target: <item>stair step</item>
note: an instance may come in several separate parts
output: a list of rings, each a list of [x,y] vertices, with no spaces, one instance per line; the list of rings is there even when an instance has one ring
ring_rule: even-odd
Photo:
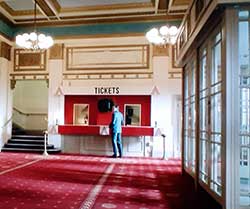
[[[28,152],[43,153],[44,151],[44,149],[34,149],[18,148],[10,148],[4,147],[0,150],[2,151],[11,152]],[[61,152],[61,150],[57,148],[53,148],[55,149],[47,149],[47,152],[50,153],[57,153]]]
[[[8,143],[12,143],[15,144],[13,143],[28,144],[44,144],[44,140],[39,140],[25,139],[15,139],[11,138],[13,139],[8,140]]]
[[[12,138],[8,140],[8,142],[4,145],[0,151],[11,152],[26,152],[39,153],[43,153],[44,151],[44,136],[42,132],[27,132],[20,129],[14,127],[12,130]],[[46,148],[48,153],[58,153],[62,151],[58,148],[55,148],[53,144],[47,144]]]
[[[37,144],[21,144],[13,143],[15,144],[8,143],[3,146],[5,147],[11,147],[18,148],[16,147],[25,148],[31,148],[29,149],[33,148],[31,149],[35,148],[34,149],[38,148],[43,149],[44,147],[43,145]],[[54,147],[54,145],[49,144],[48,146],[47,144],[47,149],[51,148],[52,150]]]
[[[37,135],[12,135],[12,139],[38,139],[43,140],[44,138],[44,136],[40,135],[41,136]]]

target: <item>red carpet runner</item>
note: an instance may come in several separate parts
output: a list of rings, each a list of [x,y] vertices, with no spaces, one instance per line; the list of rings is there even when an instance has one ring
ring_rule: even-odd
[[[192,181],[186,177],[183,177],[180,172],[180,161],[176,160],[164,160],[144,158],[131,158],[115,159],[103,157],[63,155],[51,156],[45,159],[38,155],[26,154],[0,153],[0,209],[95,209],[110,209],[114,208],[121,209],[200,209],[215,209],[220,208],[197,199],[193,190]]]

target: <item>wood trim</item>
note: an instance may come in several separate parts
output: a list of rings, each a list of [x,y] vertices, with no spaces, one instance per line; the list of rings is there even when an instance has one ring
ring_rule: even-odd
[[[63,59],[64,57],[64,44],[54,44],[49,50],[49,59]]]
[[[195,113],[196,111],[195,118],[195,129],[196,127],[195,136],[195,154],[196,158],[195,171],[195,190],[198,191],[199,178],[199,174],[200,156],[200,115],[200,104],[199,106],[200,98],[200,93],[199,89],[200,83],[200,71],[199,52],[197,48],[195,51],[195,92]]]
[[[66,71],[82,71],[82,70],[86,71],[91,70],[91,71],[96,70],[96,71],[105,70],[128,70],[135,69],[133,70],[142,69],[149,69],[150,61],[149,53],[150,49],[149,45],[144,44],[140,45],[139,44],[135,45],[113,45],[93,46],[88,46],[84,47],[80,46],[76,47],[66,47]],[[126,66],[120,66],[118,65],[127,64],[138,64],[136,63],[93,63],[93,65],[101,65],[103,66],[98,68],[92,67],[73,67],[73,68],[69,66],[69,56],[73,57],[73,52],[69,52],[75,49],[101,49],[98,51],[103,51],[103,49],[108,48],[110,48],[111,51],[116,51],[115,48],[124,48],[128,48],[127,50],[132,47],[140,47],[143,49],[138,52],[142,52],[140,53],[144,54],[146,50],[147,57],[145,58],[147,58],[146,63],[137,63],[144,66],[134,66],[130,67]],[[111,66],[105,67],[105,65],[114,65],[114,67]],[[88,65],[88,63],[84,63],[87,65]],[[132,51],[136,51],[134,50],[129,50]],[[125,50],[120,50],[123,51]]]
[[[70,72],[68,73],[64,72],[63,75],[87,75],[85,74],[92,75],[107,75],[111,74],[118,75],[122,75],[127,74],[125,75],[130,74],[128,75],[137,74],[147,74],[149,75],[153,73],[154,72],[114,72],[116,73],[112,72],[106,72],[98,73],[92,72],[80,73],[76,73]]]
[[[153,49],[152,56],[169,56],[169,51],[171,46],[169,44],[165,46],[153,45]]]
[[[50,27],[61,26],[70,26],[74,25],[91,24],[112,23],[125,23],[138,22],[136,23],[143,22],[164,21],[172,21],[181,20],[183,17],[183,15],[169,15],[162,14],[158,15],[137,16],[127,17],[122,17],[124,16],[117,18],[105,18],[105,16],[102,16],[98,19],[83,19],[76,21],[77,20],[51,21],[48,22],[46,18],[41,19],[37,18],[38,22],[37,23],[38,26],[46,26]],[[16,19],[14,20],[18,23],[17,25],[21,27],[32,27],[34,23],[29,20],[25,19]],[[39,22],[39,20],[43,20],[45,22]]]
[[[78,19],[78,20],[83,19],[89,19],[93,18],[91,19],[97,18],[116,18],[128,16],[132,16],[133,15],[135,17],[139,15],[152,15],[155,13],[152,11],[139,11],[137,12],[130,12],[115,14],[105,14],[105,17],[104,16],[103,14],[90,14],[86,15],[70,16],[61,16],[60,18],[62,21]]]
[[[178,0],[173,0],[172,3],[173,6],[178,6],[189,5],[190,1],[191,0],[184,0],[178,1],[180,0],[176,1]]]
[[[2,1],[1,3],[0,1],[0,6],[5,10],[11,15],[14,15],[15,12],[6,2]]]
[[[22,54],[26,55],[24,54],[29,55],[30,53],[33,54],[40,55],[40,63],[41,64],[34,66],[38,68],[33,68],[31,67],[29,68],[30,65],[27,65],[26,68],[20,68],[19,63],[19,61],[17,64],[17,58],[21,54],[19,53],[25,51],[22,49],[15,49],[14,52],[14,63],[13,68],[14,66],[14,72],[18,72],[33,71],[46,71],[47,65],[47,61],[46,63],[47,58],[46,53],[47,55],[46,51],[42,51],[41,53],[41,51],[36,53],[26,52]]]
[[[6,58],[6,59],[10,61],[11,59],[11,46],[4,42],[0,42],[1,45],[0,46],[1,47],[0,50],[0,57]]]
[[[114,73],[104,74],[87,74],[89,73],[79,75],[78,74],[73,77],[72,74],[63,74],[64,80],[87,80],[91,79],[95,80],[100,79],[106,80],[117,79],[152,79],[153,77],[153,73],[130,73],[118,74]],[[118,76],[117,78],[117,75],[121,75],[123,76]],[[107,76],[108,75],[110,76]]]
[[[70,35],[72,36],[67,35],[57,36],[56,35],[55,40],[66,40],[70,39],[68,40],[77,39],[84,39],[101,38],[106,38],[123,37],[135,37],[133,36],[138,37],[145,37],[145,33],[127,33],[123,34],[104,34],[88,35]]]
[[[1,3],[0,1],[0,6],[7,12],[11,15],[14,16],[20,16],[33,15],[34,13],[34,11],[32,10],[23,10],[17,11],[12,9],[7,3],[2,1]],[[38,11],[37,11],[38,13],[40,12]]]
[[[12,77],[12,79],[14,79],[19,80],[15,78],[18,77],[22,76],[25,80],[25,76],[30,76],[28,77],[32,76],[35,77],[35,76],[39,77],[37,76],[44,76],[44,79],[47,79],[49,75],[48,73],[41,72],[33,73],[28,72],[24,73],[12,73],[11,72],[10,77]]]
[[[116,4],[101,6],[93,6],[77,7],[65,8],[61,8],[60,12],[63,13],[79,12],[92,11],[100,11],[117,10],[133,9],[138,8],[150,8],[154,10],[154,6],[151,1],[150,3],[136,3],[120,4]]]
[[[223,135],[226,140],[223,148],[225,155],[222,157],[225,158],[225,164],[222,166],[225,179],[222,179],[222,184],[225,185],[223,192],[226,196],[223,196],[223,209],[231,209],[240,208],[240,171],[239,167],[240,157],[240,139],[239,135],[240,131],[240,122],[239,118],[240,102],[239,78],[240,72],[238,50],[239,46],[238,45],[239,38],[238,31],[238,9],[231,8],[226,10],[225,15],[223,20],[222,37],[222,54],[225,54],[222,58],[222,71],[225,82],[222,83],[223,106],[226,107],[222,109],[224,115],[223,120],[222,127],[224,131]]]
[[[207,186],[209,185],[207,185],[203,182],[199,180],[199,185],[210,195],[220,204],[222,205],[222,201],[220,196],[210,189],[211,188]],[[228,208],[224,208],[222,209],[226,209]]]
[[[184,93],[185,91],[185,73],[184,69],[182,71],[182,93],[181,91],[182,95],[182,130],[181,134],[182,138],[181,149],[181,162],[182,174],[184,174],[184,169],[185,171],[184,166],[185,168],[184,163],[184,136],[185,122],[184,117],[185,119],[185,107],[184,109],[185,97]]]
[[[185,54],[184,53],[182,58],[181,60],[178,56],[178,60],[176,60],[176,63],[178,66],[185,65],[186,62],[188,62],[188,59],[189,55],[193,49],[198,48],[208,39],[210,35],[216,28],[221,22],[223,17],[223,14],[221,10],[217,9],[212,15],[206,23],[202,29],[201,27],[201,29],[198,36],[193,41],[190,45]],[[181,50],[185,50],[183,48],[187,47],[185,45]],[[180,48],[178,49],[180,50]]]
[[[215,1],[211,1],[208,7],[204,11],[201,15],[201,18],[195,23],[195,27],[188,36],[189,38],[179,50],[180,51],[181,51],[177,58],[176,62],[178,66],[181,65],[181,61],[193,43],[196,37],[203,27],[204,25],[208,20],[212,13],[215,9],[217,5],[217,2]],[[190,13],[186,13],[186,14],[180,28],[183,28],[185,24],[187,17],[187,15]],[[193,4],[189,7],[192,8]],[[180,33],[177,39],[179,39]]]
[[[60,10],[61,12],[61,7],[57,0],[50,0],[50,1],[53,5],[59,14]]]
[[[42,0],[36,0],[37,4],[40,8],[48,17],[55,16],[57,15],[53,12],[49,6],[46,1]]]

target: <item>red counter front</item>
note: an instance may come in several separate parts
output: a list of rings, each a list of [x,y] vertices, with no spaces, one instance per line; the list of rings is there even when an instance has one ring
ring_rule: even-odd
[[[58,133],[64,135],[87,135],[96,136],[100,136],[103,134],[100,134],[100,127],[102,127],[103,126],[93,125],[86,126],[72,125],[59,125],[58,128]],[[125,136],[153,136],[154,134],[154,128],[146,126],[123,126],[122,129],[122,135]]]

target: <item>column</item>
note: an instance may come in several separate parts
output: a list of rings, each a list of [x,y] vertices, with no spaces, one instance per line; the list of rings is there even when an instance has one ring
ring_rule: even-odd
[[[49,73],[49,77],[48,110],[48,133],[49,131],[48,139],[49,143],[53,144],[58,148],[62,148],[62,136],[57,134],[56,125],[60,124],[64,124],[64,98],[62,86],[63,76],[63,53],[64,45],[62,44],[56,44],[50,49],[48,67]]]
[[[10,57],[11,46],[10,46],[4,42],[0,42],[0,148],[5,144],[10,137],[11,139],[12,118],[11,113],[12,115],[12,97],[10,87],[9,73],[10,69]]]

